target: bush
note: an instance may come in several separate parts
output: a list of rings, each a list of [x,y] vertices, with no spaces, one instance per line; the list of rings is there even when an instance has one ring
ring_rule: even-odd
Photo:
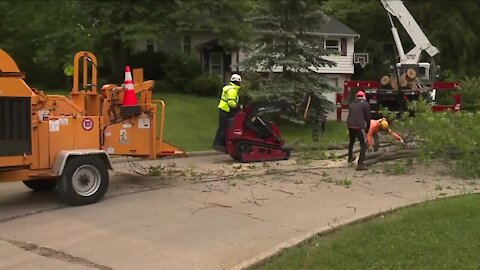
[[[196,77],[189,83],[187,87],[186,92],[187,93],[193,94],[201,96],[220,96],[223,87],[221,79],[216,75],[207,74],[203,74]]]
[[[130,56],[128,60],[129,65],[133,68],[143,68],[144,72],[144,80],[157,80],[165,78],[165,72],[162,68],[162,63],[166,62],[167,55],[162,52],[148,52],[144,51]]]
[[[196,58],[192,55],[187,54],[183,53],[173,53],[168,55],[167,56],[166,61],[161,66],[164,71],[165,75],[161,83],[160,84],[164,87],[166,91],[178,93],[186,93],[190,83],[192,79],[202,74],[202,70],[200,64]]]
[[[406,119],[401,125],[405,128],[404,133],[415,134],[416,144],[420,147],[422,155],[425,159],[429,157],[433,159],[442,160],[444,165],[449,165],[457,176],[468,178],[480,178],[480,167],[476,165],[480,157],[480,144],[478,140],[480,137],[480,127],[477,122],[480,116],[479,112],[466,112],[468,111],[434,113],[423,100],[415,104],[415,117]]]
[[[460,82],[460,93],[462,97],[462,101],[461,110],[468,111],[480,111],[480,77],[475,78],[468,78]]]

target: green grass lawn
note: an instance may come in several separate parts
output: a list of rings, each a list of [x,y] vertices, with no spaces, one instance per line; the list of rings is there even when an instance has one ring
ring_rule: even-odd
[[[174,94],[155,94],[155,99],[163,99],[166,104],[166,110],[164,134],[165,140],[187,151],[207,150],[211,149],[212,144],[218,124],[218,111],[216,108],[217,102],[217,98],[200,97],[188,95]]]
[[[213,97],[199,97],[190,95],[172,94],[165,94],[156,94],[154,98],[159,98],[164,100],[166,104],[166,115],[164,135],[165,140],[188,151],[205,150],[210,150],[218,124],[218,108],[217,110],[218,99]],[[302,143],[312,143],[312,129],[308,126],[289,123],[284,123],[279,126],[283,136],[287,143],[295,141]],[[319,139],[322,144],[327,144],[348,141],[345,124],[335,121],[331,121],[327,123],[324,136]]]
[[[321,237],[316,237],[303,246],[296,248],[289,249],[271,262],[255,269],[259,270],[278,269],[480,269],[480,195],[466,195],[459,197],[427,202],[417,206],[406,208],[368,222],[345,227],[335,233]]]
[[[214,97],[202,97],[189,95],[166,93],[154,93],[154,99],[163,99],[166,104],[166,111],[164,133],[164,139],[168,142],[173,144],[187,151],[210,150],[218,124],[218,98]],[[292,124],[293,123],[283,123],[279,125],[283,138],[289,143],[296,141],[300,143],[312,144],[312,130],[310,126]],[[324,136],[319,138],[321,144],[327,144],[348,141],[345,124],[337,121],[329,121],[326,126],[325,132]],[[59,94],[68,95],[67,90],[47,90],[46,94]]]

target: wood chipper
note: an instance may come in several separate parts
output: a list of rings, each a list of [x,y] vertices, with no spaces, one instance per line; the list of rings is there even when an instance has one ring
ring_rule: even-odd
[[[69,98],[62,95],[47,95],[42,91],[29,87],[24,80],[25,76],[19,69],[13,59],[4,51],[0,49],[0,182],[22,181],[26,186],[35,191],[50,190],[56,187],[62,201],[70,205],[82,205],[94,203],[100,200],[107,190],[109,182],[108,169],[112,169],[110,155],[134,156],[151,159],[172,155],[184,155],[184,151],[163,141],[163,130],[165,111],[165,103],[161,100],[152,100],[154,81],[143,81],[143,73],[141,69],[134,70],[134,84],[129,70],[126,70],[125,85],[107,84],[97,91],[97,58],[91,53],[86,51],[78,52],[74,58],[74,67],[73,86]],[[161,109],[161,118],[157,127],[158,103]]]

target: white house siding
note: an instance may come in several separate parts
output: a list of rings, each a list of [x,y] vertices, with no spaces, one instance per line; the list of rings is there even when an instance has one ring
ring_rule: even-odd
[[[321,68],[317,69],[318,73],[323,74],[326,76],[331,85],[337,87],[340,92],[342,90],[345,81],[349,80],[354,72],[353,56],[354,52],[354,45],[355,37],[351,36],[347,37],[347,45],[346,56],[336,55],[325,56],[325,59],[335,62],[337,65],[333,67],[328,66]],[[232,55],[232,70],[236,70],[237,66],[237,56],[235,51]],[[335,103],[336,99],[336,93],[326,93],[325,95],[329,101]],[[240,63],[249,56],[245,52],[239,51],[238,59]],[[275,72],[281,72],[281,66],[272,70]],[[341,38],[345,36],[337,36],[334,38]],[[239,70],[242,71],[241,65]],[[330,36],[326,38],[333,37]]]
[[[353,56],[354,52],[354,37],[347,37],[347,56],[336,55],[324,56],[325,59],[335,62],[337,65],[333,67],[327,66],[316,70],[320,73],[325,74],[353,74],[354,72]],[[249,56],[240,50],[239,55],[239,63]],[[236,53],[232,53],[232,68],[235,68],[237,64],[236,59]],[[280,72],[282,68],[280,67],[273,68],[273,72]],[[241,66],[239,70],[242,70]],[[341,38],[340,36],[336,38]]]
[[[351,74],[324,74],[331,86],[336,87],[339,92],[343,91],[343,86],[345,81],[350,80],[351,76]],[[336,96],[337,92],[332,92],[328,93],[323,94],[330,102],[335,103],[336,101]]]
[[[334,73],[339,74],[353,74],[354,72],[353,56],[354,52],[354,37],[348,37],[347,40],[347,51],[346,49],[347,54],[346,56],[334,55],[326,56],[323,58],[334,62],[338,65],[334,67],[325,67],[318,69],[318,73],[325,73],[330,74]]]

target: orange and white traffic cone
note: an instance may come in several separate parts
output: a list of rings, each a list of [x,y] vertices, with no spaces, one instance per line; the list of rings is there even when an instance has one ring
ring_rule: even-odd
[[[124,93],[123,104],[121,108],[120,109],[120,113],[125,117],[141,114],[141,109],[138,103],[138,101],[137,97],[135,93],[132,77],[129,66],[126,66],[125,72]]]

